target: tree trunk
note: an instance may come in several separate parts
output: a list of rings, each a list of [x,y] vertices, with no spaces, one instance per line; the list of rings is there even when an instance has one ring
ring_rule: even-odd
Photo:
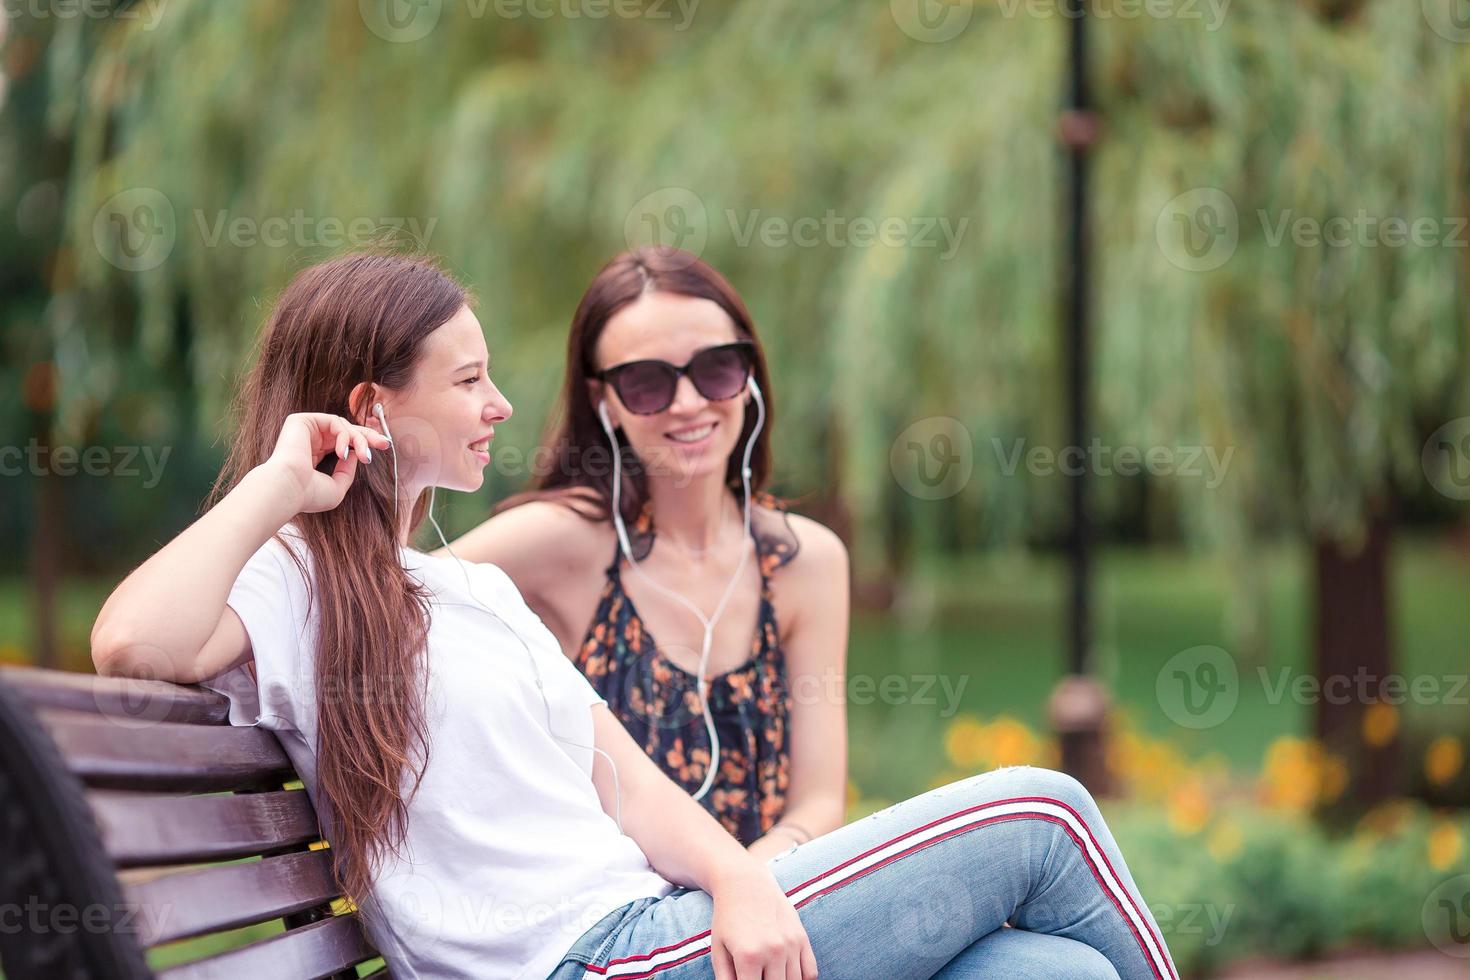
[[[1367,807],[1397,794],[1399,787],[1399,741],[1396,732],[1376,746],[1365,738],[1364,719],[1369,707],[1383,699],[1383,685],[1392,668],[1389,597],[1389,570],[1391,522],[1386,512],[1376,511],[1370,519],[1365,540],[1357,547],[1319,537],[1314,546],[1315,598],[1315,672],[1318,683],[1314,733],[1327,750],[1347,760],[1349,781],[1340,803],[1353,808]]]
[[[38,666],[54,669],[61,667],[57,629],[56,600],[58,584],[58,564],[59,546],[58,535],[60,502],[57,495],[62,490],[55,475],[33,475],[30,480],[34,489],[30,544],[33,644],[33,660]],[[43,442],[44,452],[50,452]]]

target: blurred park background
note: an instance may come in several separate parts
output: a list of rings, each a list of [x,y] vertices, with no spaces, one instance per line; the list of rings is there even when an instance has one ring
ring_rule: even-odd
[[[1051,707],[1058,683],[1079,664],[1108,697],[1100,739],[1111,820],[1181,967],[1194,977],[1297,958],[1342,965],[1366,951],[1405,951],[1450,976],[1470,958],[1470,514],[1470,4],[1463,0],[258,0],[3,0],[0,45],[0,310],[5,353],[0,388],[0,660],[88,671],[91,618],[119,577],[195,517],[229,439],[228,402],[272,298],[298,268],[352,247],[387,243],[434,252],[475,292],[500,385],[515,406],[480,494],[440,498],[446,532],[464,532],[526,482],[559,380],[572,308],[600,263],[630,244],[672,244],[700,254],[736,284],[760,326],[775,382],[775,492],[839,530],[852,550],[856,599],[850,657],[851,815],[995,765],[1063,763]],[[1089,503],[1085,632],[1076,633],[1076,482]],[[1076,295],[1085,320],[1085,440],[1070,415]],[[1086,216],[1086,291],[1073,293],[1071,231],[1079,199]],[[1085,14],[1089,106],[1077,105],[1073,38]]]

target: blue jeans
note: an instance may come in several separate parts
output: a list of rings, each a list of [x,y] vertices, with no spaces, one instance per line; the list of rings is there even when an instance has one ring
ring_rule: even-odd
[[[1178,979],[1160,932],[1089,792],[1076,780],[1059,772],[1023,766],[1002,769],[961,780],[883,810],[772,858],[768,865],[798,910],[824,980],[906,980],[996,977],[1008,980],[1098,978]],[[713,980],[708,944],[713,901],[704,891],[680,889],[665,897],[640,899],[609,914],[578,940],[548,980]]]

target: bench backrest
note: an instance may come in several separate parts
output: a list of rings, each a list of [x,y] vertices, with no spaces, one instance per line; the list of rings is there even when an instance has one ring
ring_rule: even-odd
[[[226,697],[198,687],[6,666],[0,671],[0,855],[0,957],[8,976],[149,977],[143,951],[163,944],[278,919],[287,927],[282,934],[158,973],[171,980],[211,977],[357,977],[354,966],[376,956],[354,912],[334,914],[335,889],[315,813],[303,789],[285,787],[297,778],[278,740],[267,730],[229,726]],[[6,914],[24,928],[7,929]]]

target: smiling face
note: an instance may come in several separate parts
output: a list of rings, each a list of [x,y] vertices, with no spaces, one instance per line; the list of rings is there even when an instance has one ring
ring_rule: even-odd
[[[510,418],[513,408],[489,378],[488,354],[481,325],[467,305],[426,337],[409,386],[400,390],[383,389],[380,394],[397,457],[400,478],[410,500],[428,486],[471,492],[482,486],[484,469],[490,459],[489,444],[495,425]]]
[[[687,376],[679,377],[674,400],[666,410],[646,416],[629,412],[611,385],[591,381],[593,406],[604,398],[613,427],[621,426],[628,442],[652,477],[671,476],[681,485],[706,474],[722,475],[740,436],[749,390],[724,401],[711,401],[702,396]],[[731,319],[719,305],[710,300],[666,292],[648,292],[610,317],[596,344],[596,367],[603,370],[634,360],[657,359],[678,366],[685,365],[698,351],[742,339]]]

